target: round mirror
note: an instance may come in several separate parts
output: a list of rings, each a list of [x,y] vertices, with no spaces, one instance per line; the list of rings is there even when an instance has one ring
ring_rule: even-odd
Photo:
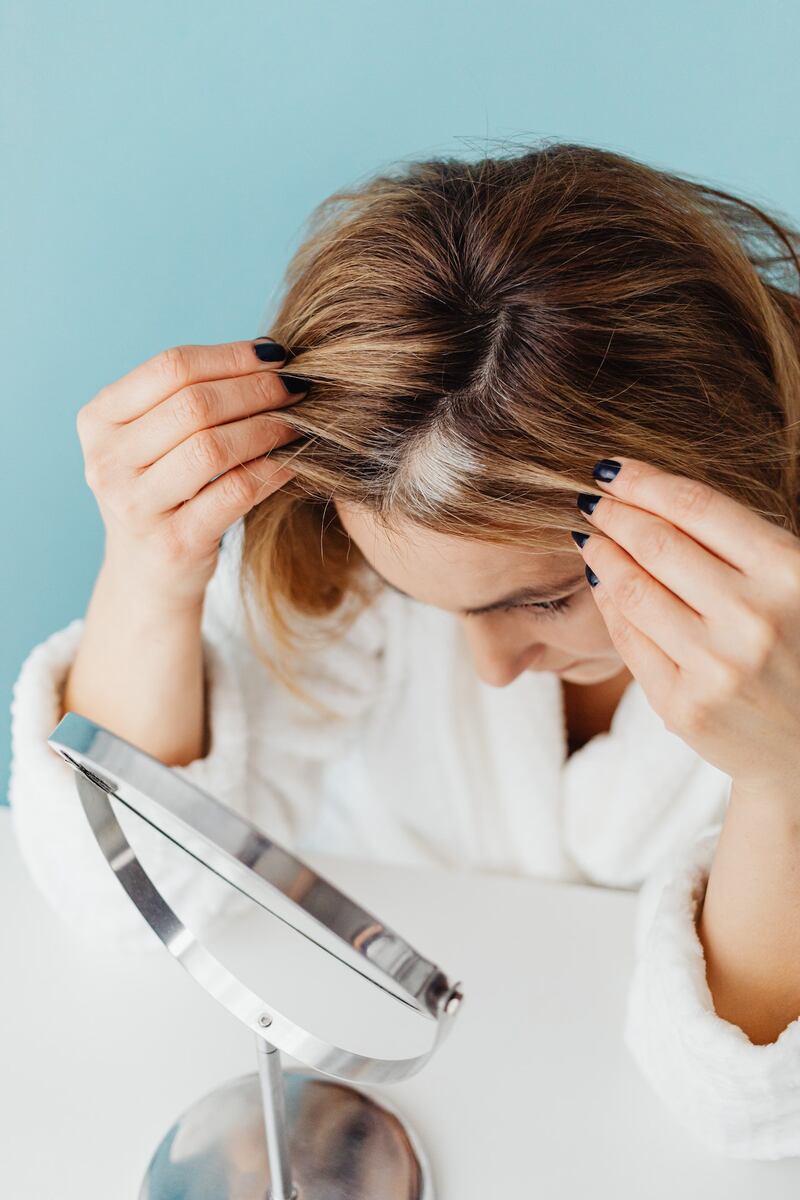
[[[68,712],[48,738],[48,744],[74,767],[79,798],[104,857],[126,893],[168,950],[206,991],[253,1031],[258,1041],[259,1071],[198,1102],[168,1133],[152,1160],[141,1196],[154,1200],[236,1195],[240,1200],[352,1199],[377,1193],[365,1190],[379,1171],[385,1200],[433,1196],[430,1175],[417,1139],[395,1113],[354,1088],[336,1086],[307,1072],[281,1072],[279,1050],[334,1080],[393,1082],[417,1073],[447,1035],[463,998],[461,986],[379,919],[244,817],[137,747],[84,717]],[[223,918],[203,929],[202,940],[185,924],[164,880],[157,886],[138,847],[156,836],[162,866],[176,855],[197,878]],[[209,1176],[208,1153],[227,1181],[226,1190],[202,1191]],[[191,1128],[190,1146],[204,1146],[205,1164],[186,1162],[187,1130]],[[357,1143],[344,1148],[342,1138],[353,1140],[353,1114],[359,1113]],[[359,1165],[348,1181],[340,1177],[343,1162]],[[310,1123],[328,1134],[313,1137]]]

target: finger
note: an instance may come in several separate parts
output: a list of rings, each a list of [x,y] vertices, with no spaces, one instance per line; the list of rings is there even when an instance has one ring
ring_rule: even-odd
[[[193,497],[216,478],[240,467],[299,437],[299,433],[282,422],[276,414],[257,414],[252,417],[199,431],[142,472],[132,486],[142,489],[140,509],[150,515],[165,513]]]
[[[175,514],[176,532],[180,544],[194,550],[200,557],[213,551],[228,528],[256,504],[261,502],[291,479],[294,473],[291,467],[266,457],[262,457],[235,468],[208,484],[194,497],[182,505]]]
[[[584,516],[618,545],[652,577],[656,579],[693,610],[707,617],[718,614],[735,594],[744,576],[739,570],[718,557],[676,526],[646,510],[608,496],[602,496],[592,505],[588,493],[579,497],[579,507]]]
[[[638,506],[676,525],[717,556],[750,576],[763,575],[765,557],[769,556],[770,548],[785,549],[788,541],[796,541],[793,534],[760,516],[747,507],[704,482],[664,471],[638,459],[619,457],[599,461],[593,469],[593,476],[600,487],[621,500]],[[619,471],[604,470],[603,464],[620,464]]]
[[[141,469],[149,466],[199,431],[225,425],[259,413],[285,407],[299,400],[301,393],[290,393],[281,376],[273,372],[257,372],[249,375],[192,384],[169,397],[139,419],[114,431],[115,456],[123,463]]]
[[[620,656],[641,686],[652,708],[657,712],[665,709],[666,703],[680,679],[680,668],[652,639],[632,624],[616,606],[610,592],[599,584],[591,589],[612,641]]]
[[[96,416],[110,424],[121,424],[135,420],[174,393],[192,384],[263,371],[274,371],[286,362],[286,354],[276,361],[261,361],[254,349],[259,345],[278,345],[273,339],[259,338],[216,344],[193,344],[170,347],[137,366],[120,379],[102,388],[90,403]]]
[[[599,581],[591,590],[600,607],[608,596],[622,617],[655,644],[674,663],[682,667],[691,666],[706,649],[708,636],[704,620],[681,600],[645,571],[620,547],[608,538],[589,536],[582,548],[584,560]]]

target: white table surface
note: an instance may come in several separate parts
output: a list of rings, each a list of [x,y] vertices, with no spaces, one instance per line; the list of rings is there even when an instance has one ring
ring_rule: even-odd
[[[677,1196],[758,1200],[799,1195],[800,1159],[752,1163],[728,1159],[704,1148],[678,1125],[644,1081],[621,1041],[624,1002],[631,965],[635,893],[495,875],[412,869],[313,855],[308,861],[464,984],[467,997],[452,1032],[430,1063],[410,1081],[362,1089],[393,1104],[421,1136],[433,1169],[439,1200],[493,1200],[500,1197],[672,1199]],[[92,951],[53,913],[27,875],[18,855],[8,811],[0,809],[0,1195],[9,1200],[134,1200],[151,1154],[176,1117],[196,1099],[225,1080],[256,1069],[252,1034],[201,990],[168,953],[126,958]]]

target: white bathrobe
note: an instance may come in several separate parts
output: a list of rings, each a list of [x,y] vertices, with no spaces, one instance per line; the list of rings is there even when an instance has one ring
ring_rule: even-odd
[[[242,524],[227,532],[203,612],[203,638],[212,746],[207,757],[173,769],[249,818],[289,848],[410,864],[431,864],[639,890],[635,944],[636,962],[628,993],[623,1039],[642,1072],[680,1123],[707,1147],[737,1159],[771,1159],[800,1154],[800,1016],[771,1045],[754,1045],[739,1027],[715,1015],[694,922],[729,799],[730,779],[666,729],[635,679],[626,687],[608,732],[596,736],[568,758],[560,679],[552,673],[524,673],[505,689],[491,688],[476,677],[460,625],[449,615],[386,590],[342,637],[310,651],[303,678],[308,690],[337,709],[338,718],[319,716],[274,681],[247,644],[237,586]],[[80,617],[32,649],[21,668],[13,693],[10,802],[18,841],[31,874],[56,911],[89,938],[148,950],[160,944],[126,897],[99,852],[77,798],[73,769],[45,743],[58,721],[60,692],[82,634]],[[184,858],[146,827],[133,843],[159,885],[197,933],[219,913],[217,885],[206,891]]]

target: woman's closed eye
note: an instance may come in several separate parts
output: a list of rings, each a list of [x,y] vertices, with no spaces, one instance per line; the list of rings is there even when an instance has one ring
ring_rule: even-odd
[[[500,605],[492,611],[505,613],[523,610],[533,611],[534,616],[554,616],[565,609],[569,604],[575,593],[570,594],[553,600],[534,602],[526,602],[509,605]],[[468,617],[475,614],[466,613]]]
[[[533,602],[528,602],[510,606],[502,611],[512,611],[516,609],[537,610],[535,615],[554,615],[564,610],[569,604],[574,594],[575,593],[549,601]]]

